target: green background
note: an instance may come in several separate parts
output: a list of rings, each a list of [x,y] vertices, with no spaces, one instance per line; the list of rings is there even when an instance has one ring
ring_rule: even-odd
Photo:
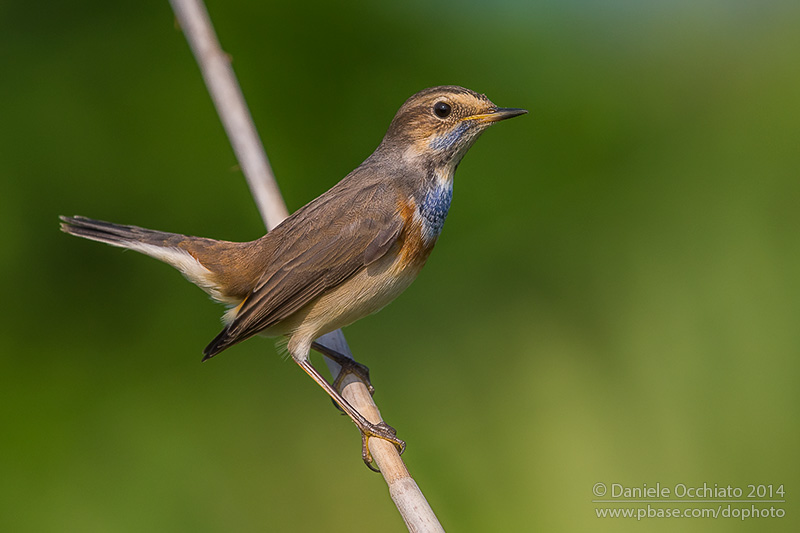
[[[425,86],[457,83],[487,94],[497,105],[528,108],[531,114],[491,128],[468,154],[457,173],[453,207],[438,246],[418,281],[389,308],[345,330],[356,357],[370,367],[382,413],[408,443],[405,460],[445,527],[452,531],[798,531],[800,376],[800,3],[787,1],[616,1],[317,3],[210,1],[209,10],[240,80],[290,209],[294,210],[330,187],[374,150],[399,104]],[[256,239],[264,230],[195,64],[166,2],[15,3],[0,6],[0,229],[3,326],[0,377],[0,531],[403,531],[383,481],[361,465],[358,433],[307,377],[263,338],[249,341],[202,365],[201,350],[218,331],[221,309],[170,268],[144,257],[58,233],[57,214],[76,214],[159,229],[232,240]],[[785,484],[782,520],[597,519],[591,487],[598,482],[640,486]]]

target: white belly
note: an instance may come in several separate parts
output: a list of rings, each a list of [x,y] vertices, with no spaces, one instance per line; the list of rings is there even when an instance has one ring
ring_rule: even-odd
[[[390,252],[340,285],[324,294],[279,324],[280,331],[273,327],[265,334],[290,334],[288,346],[289,351],[295,359],[306,359],[314,339],[326,333],[339,329],[381,309],[393,300],[411,284],[418,274],[422,265],[402,265],[398,255]]]

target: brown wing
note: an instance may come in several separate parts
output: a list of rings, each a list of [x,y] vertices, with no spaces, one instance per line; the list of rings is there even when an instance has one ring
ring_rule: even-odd
[[[329,289],[338,285],[372,262],[383,256],[400,236],[404,222],[398,211],[398,196],[381,183],[358,187],[350,181],[344,181],[294,214],[266,237],[278,240],[274,256],[252,293],[247,297],[233,320],[204,350],[206,360],[228,347],[280,322]]]

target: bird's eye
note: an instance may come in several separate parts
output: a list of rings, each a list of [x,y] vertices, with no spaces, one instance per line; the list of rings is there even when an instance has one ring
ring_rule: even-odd
[[[437,102],[434,106],[434,113],[440,118],[445,118],[450,115],[452,110],[450,105],[445,102]]]

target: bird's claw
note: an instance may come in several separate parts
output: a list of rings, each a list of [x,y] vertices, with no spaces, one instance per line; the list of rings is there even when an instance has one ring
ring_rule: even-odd
[[[340,369],[333,382],[333,386],[337,391],[341,391],[342,382],[348,374],[352,374],[359,378],[367,387],[371,396],[374,395],[375,390],[371,383],[369,371],[368,367],[341,353],[315,341],[311,347],[339,365]]]
[[[349,374],[353,374],[366,385],[371,396],[374,395],[375,390],[370,380],[369,368],[366,366],[353,360],[348,359],[345,361],[336,361],[341,367],[341,369],[333,382],[333,386],[337,390],[341,391],[342,383],[345,377]]]
[[[374,472],[381,472],[378,468],[374,466],[374,460],[369,450],[368,440],[372,437],[376,437],[387,441],[395,446],[399,454],[403,453],[406,445],[404,441],[397,438],[395,429],[383,422],[376,424],[372,424],[368,427],[364,428],[360,428],[362,439],[362,458],[367,467]]]

